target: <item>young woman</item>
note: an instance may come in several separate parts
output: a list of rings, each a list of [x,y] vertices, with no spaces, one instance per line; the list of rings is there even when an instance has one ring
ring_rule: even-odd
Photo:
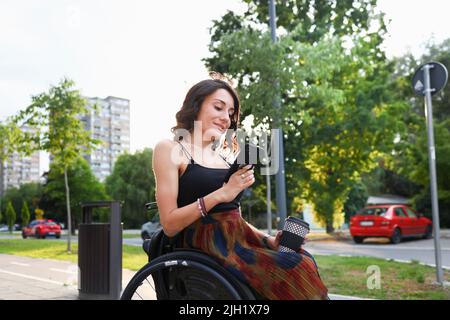
[[[228,146],[224,138],[228,129],[237,130],[239,122],[240,102],[237,93],[226,81],[219,79],[211,79],[199,82],[188,91],[181,110],[176,114],[177,125],[172,130],[175,135],[174,140],[164,140],[159,142],[154,149],[153,169],[156,177],[156,198],[159,209],[161,222],[165,235],[172,237],[183,230],[184,246],[201,250],[220,261],[227,269],[242,281],[248,284],[262,296],[268,299],[327,299],[327,289],[321,280],[313,257],[302,249],[297,253],[282,253],[277,251],[281,232],[277,233],[276,237],[267,235],[248,223],[241,217],[240,200],[243,191],[255,182],[253,170],[247,167],[240,169],[231,176],[228,182],[224,184],[224,179],[229,167],[228,159],[238,156],[237,143]]]

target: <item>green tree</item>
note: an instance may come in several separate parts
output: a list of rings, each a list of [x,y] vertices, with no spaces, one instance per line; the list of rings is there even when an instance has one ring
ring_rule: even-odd
[[[133,227],[138,227],[143,223],[152,217],[147,217],[147,213],[144,204],[150,201],[154,201],[155,193],[155,181],[152,169],[152,149],[146,149],[141,152],[137,152],[134,154],[125,154],[120,156],[115,163],[112,174],[105,181],[107,193],[114,199],[124,201],[122,212],[123,216],[124,226],[128,228]]]
[[[384,14],[376,12],[377,0],[348,0],[344,1],[332,0],[284,0],[275,2],[277,18],[277,26],[280,32],[290,32],[300,27],[293,39],[303,43],[314,44],[325,36],[340,36],[351,35],[361,31],[368,31],[373,20],[380,24],[379,30],[385,29]],[[233,54],[228,56],[219,47],[223,36],[232,34],[245,28],[250,28],[254,30],[267,30],[269,23],[269,9],[267,0],[243,0],[247,5],[247,10],[240,16],[230,10],[219,19],[213,21],[213,25],[210,29],[211,39],[209,49],[213,55],[204,60],[208,69],[224,73],[229,73],[229,58],[233,58]]]
[[[22,226],[27,226],[30,220],[30,213],[28,205],[26,201],[23,201],[23,204],[21,210],[21,220]]]
[[[16,219],[16,212],[13,207],[11,202],[8,202],[6,209],[5,215],[7,224],[9,229],[10,233],[12,233]]]
[[[344,204],[345,220],[348,222],[351,216],[355,214],[359,210],[363,208],[366,205],[369,194],[368,194],[366,186],[361,182],[356,182],[352,187]]]
[[[361,173],[373,170],[379,158],[392,151],[395,134],[404,130],[401,117],[407,105],[396,95],[391,76],[393,65],[388,62],[381,46],[386,31],[383,14],[375,15],[375,1],[285,1],[276,6],[279,19],[280,35],[278,44],[272,44],[270,35],[267,31],[267,2],[248,0],[249,10],[240,17],[229,11],[220,21],[215,21],[211,31],[211,57],[204,59],[208,68],[224,73],[236,80],[241,97],[243,117],[253,115],[255,124],[265,127],[273,126],[274,119],[281,119],[284,134],[287,194],[291,209],[297,206],[295,199],[300,197],[313,204],[318,220],[331,232],[334,225],[343,222],[345,201],[353,185],[359,181]],[[275,110],[272,105],[273,99],[281,92],[281,108]],[[378,28],[371,29],[373,22],[378,22]]]
[[[0,122],[0,175],[3,175],[4,169],[4,164],[15,151],[19,149],[20,141],[19,143],[21,133],[15,124],[11,119],[8,119],[3,123]],[[2,207],[2,198],[5,192],[3,184],[0,184],[0,212]]]
[[[73,230],[75,230],[81,220],[81,208],[80,203],[90,201],[100,201],[109,200],[105,191],[104,186],[95,176],[86,160],[79,156],[67,169],[67,176],[70,181],[71,199],[71,220],[70,224],[74,227]],[[46,182],[43,188],[43,194],[39,205],[45,212],[45,217],[53,219],[57,221],[64,221],[69,226],[68,217],[64,217],[66,203],[64,173],[59,169],[58,164],[51,162],[49,171],[46,175]],[[96,218],[103,222],[105,212],[104,210],[94,212]]]
[[[27,183],[22,185],[18,188],[14,187],[7,189],[4,195],[2,202],[6,204],[6,203],[11,202],[16,211],[17,212],[21,212],[21,208],[23,205],[23,201],[30,205],[30,212],[34,212],[35,209],[38,208],[38,204],[42,196],[42,185],[39,183]],[[22,224],[23,224],[21,217],[17,220]]]
[[[301,27],[280,38],[278,44],[272,44],[269,34],[247,29],[222,37],[218,49],[228,58],[229,72],[234,78],[242,79],[239,86],[244,117],[251,114],[257,125],[270,126],[274,118],[282,119],[285,144],[286,177],[289,203],[298,194],[313,204],[319,220],[331,231],[334,225],[343,222],[343,205],[353,184],[359,180],[361,172],[373,170],[380,156],[392,150],[395,134],[403,129],[401,116],[407,106],[391,93],[390,66],[375,45],[380,40],[377,35],[355,38],[351,50],[345,49],[343,41],[335,38],[325,38],[313,45],[296,42]],[[273,98],[277,93],[272,79],[278,79],[282,98],[282,108],[275,110],[272,106]]]
[[[32,97],[32,104],[19,114],[15,121],[35,128],[37,133],[30,139],[37,145],[39,149],[49,152],[55,165],[53,170],[60,170],[64,175],[68,229],[70,235],[72,230],[71,221],[70,189],[67,172],[70,165],[74,163],[80,154],[88,152],[94,147],[97,141],[91,138],[89,133],[84,127],[81,117],[88,112],[87,107],[87,102],[81,95],[79,91],[73,88],[75,84],[72,80],[64,79],[56,86],[52,86],[48,91]],[[70,254],[71,251],[71,238],[69,235],[67,249]]]

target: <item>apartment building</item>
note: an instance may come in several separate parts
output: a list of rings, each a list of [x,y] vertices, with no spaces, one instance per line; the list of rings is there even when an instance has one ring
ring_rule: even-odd
[[[85,155],[85,158],[89,163],[95,176],[101,181],[104,181],[112,172],[114,164],[120,154],[130,151],[130,100],[116,97],[109,96],[103,99],[96,97],[93,98],[87,97],[88,103],[89,114],[81,119],[85,124],[85,128],[91,133],[91,137],[100,140],[100,144],[89,155]]]
[[[40,159],[39,152],[35,152],[29,156],[25,156],[16,152],[14,152],[7,160],[0,164],[0,197],[8,189],[14,187],[18,187],[23,184],[33,182],[40,182]],[[23,127],[22,130],[26,131],[30,129]]]

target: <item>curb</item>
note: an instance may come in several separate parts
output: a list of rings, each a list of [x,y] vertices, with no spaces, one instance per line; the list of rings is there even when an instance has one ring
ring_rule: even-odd
[[[350,296],[335,294],[328,294],[330,300],[375,300],[377,299],[365,298],[353,296]]]

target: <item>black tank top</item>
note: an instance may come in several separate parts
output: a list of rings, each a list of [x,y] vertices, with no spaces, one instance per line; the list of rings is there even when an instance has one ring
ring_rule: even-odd
[[[198,198],[203,197],[215,191],[223,186],[225,176],[228,170],[227,168],[208,168],[196,163],[191,155],[184,147],[181,143],[177,141],[190,161],[184,172],[179,178],[179,188],[177,202],[178,207],[182,207],[197,201]],[[207,212],[211,213],[226,211],[240,208],[240,199],[243,193],[241,191],[233,201],[226,203],[220,203]]]

